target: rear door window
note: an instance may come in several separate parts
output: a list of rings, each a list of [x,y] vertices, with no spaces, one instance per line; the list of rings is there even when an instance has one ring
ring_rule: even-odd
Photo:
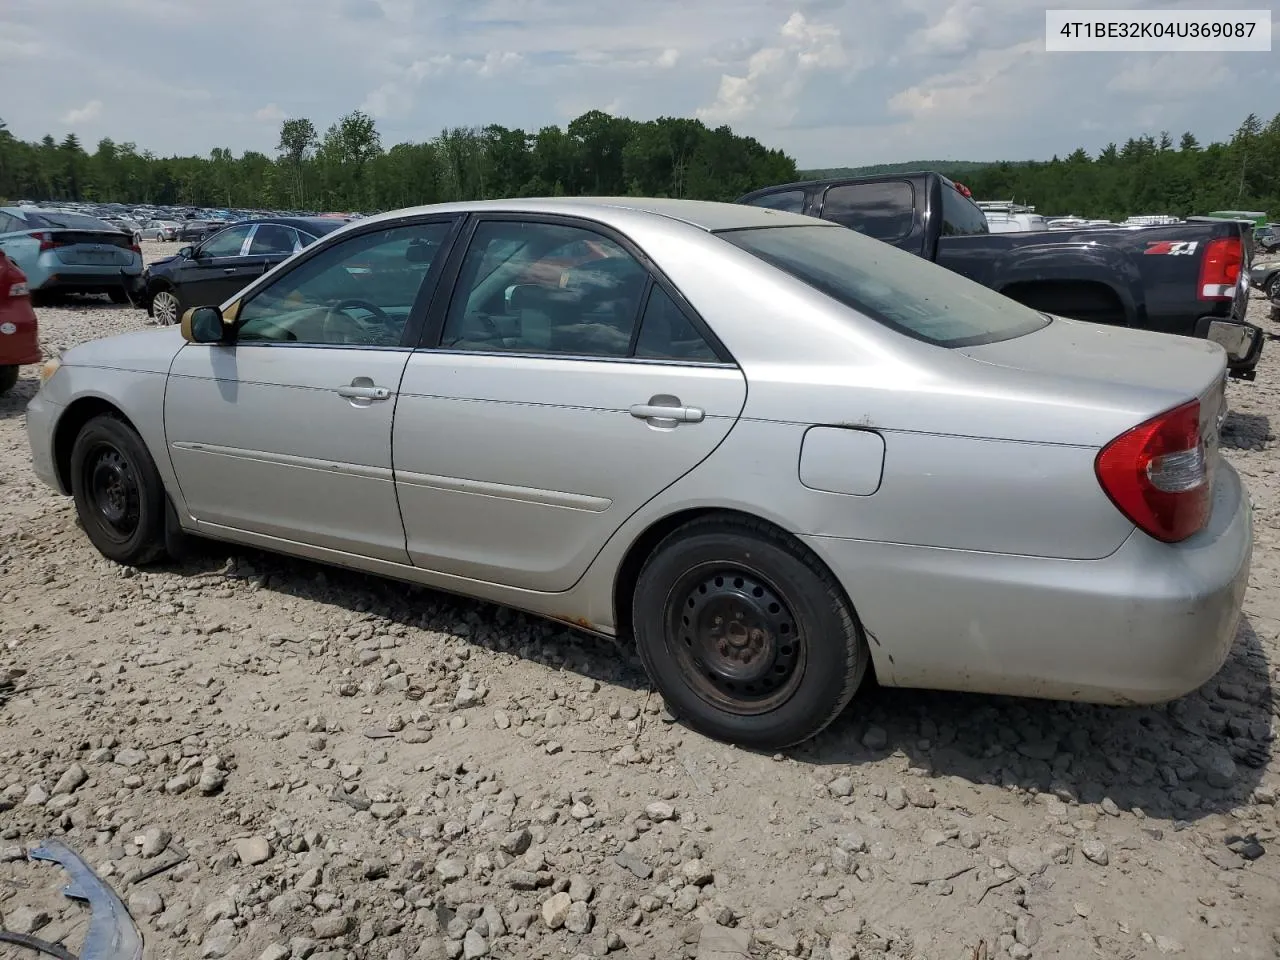
[[[887,241],[901,239],[910,233],[914,224],[915,199],[913,185],[907,181],[883,181],[878,182],[836,185],[827,189],[824,198],[822,213],[823,218],[877,239]]]

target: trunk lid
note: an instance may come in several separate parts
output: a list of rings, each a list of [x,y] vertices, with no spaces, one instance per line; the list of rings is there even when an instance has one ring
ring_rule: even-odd
[[[55,229],[46,231],[58,245],[54,250],[59,261],[72,265],[126,266],[133,262],[132,237],[117,231],[97,231],[66,229]]]

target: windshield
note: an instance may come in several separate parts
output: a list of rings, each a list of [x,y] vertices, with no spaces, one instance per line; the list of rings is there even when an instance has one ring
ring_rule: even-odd
[[[1048,317],[950,271],[877,240],[837,225],[804,225],[718,231],[720,237],[850,307],[903,334],[941,346],[962,347],[1007,340],[1038,330],[1051,322]]]

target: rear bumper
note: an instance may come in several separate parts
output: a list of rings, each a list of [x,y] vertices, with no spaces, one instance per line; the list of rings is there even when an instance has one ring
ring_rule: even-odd
[[[1247,493],[1235,471],[1223,461],[1216,476],[1214,509],[1207,529],[1178,545],[1166,545],[1135,531],[1109,558],[1093,561],[1054,560],[814,537],[801,538],[828,564],[845,585],[868,633],[878,676],[885,684],[1109,703],[1165,702],[1197,688],[1219,671],[1233,643],[1247,585],[1252,551],[1252,518]]]
[[[28,299],[24,298],[0,301],[0,366],[17,366],[40,363],[43,359],[38,340],[37,322]]]
[[[122,288],[131,292],[135,290],[140,279],[141,267],[123,267],[112,270],[100,267],[81,267],[74,265],[60,265],[55,271],[49,274],[37,289],[41,292],[103,292]]]

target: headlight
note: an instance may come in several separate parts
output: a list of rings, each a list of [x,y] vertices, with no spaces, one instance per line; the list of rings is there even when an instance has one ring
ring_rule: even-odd
[[[43,386],[54,376],[61,366],[61,362],[60,358],[50,358],[44,362],[41,367],[39,375],[40,385]]]

